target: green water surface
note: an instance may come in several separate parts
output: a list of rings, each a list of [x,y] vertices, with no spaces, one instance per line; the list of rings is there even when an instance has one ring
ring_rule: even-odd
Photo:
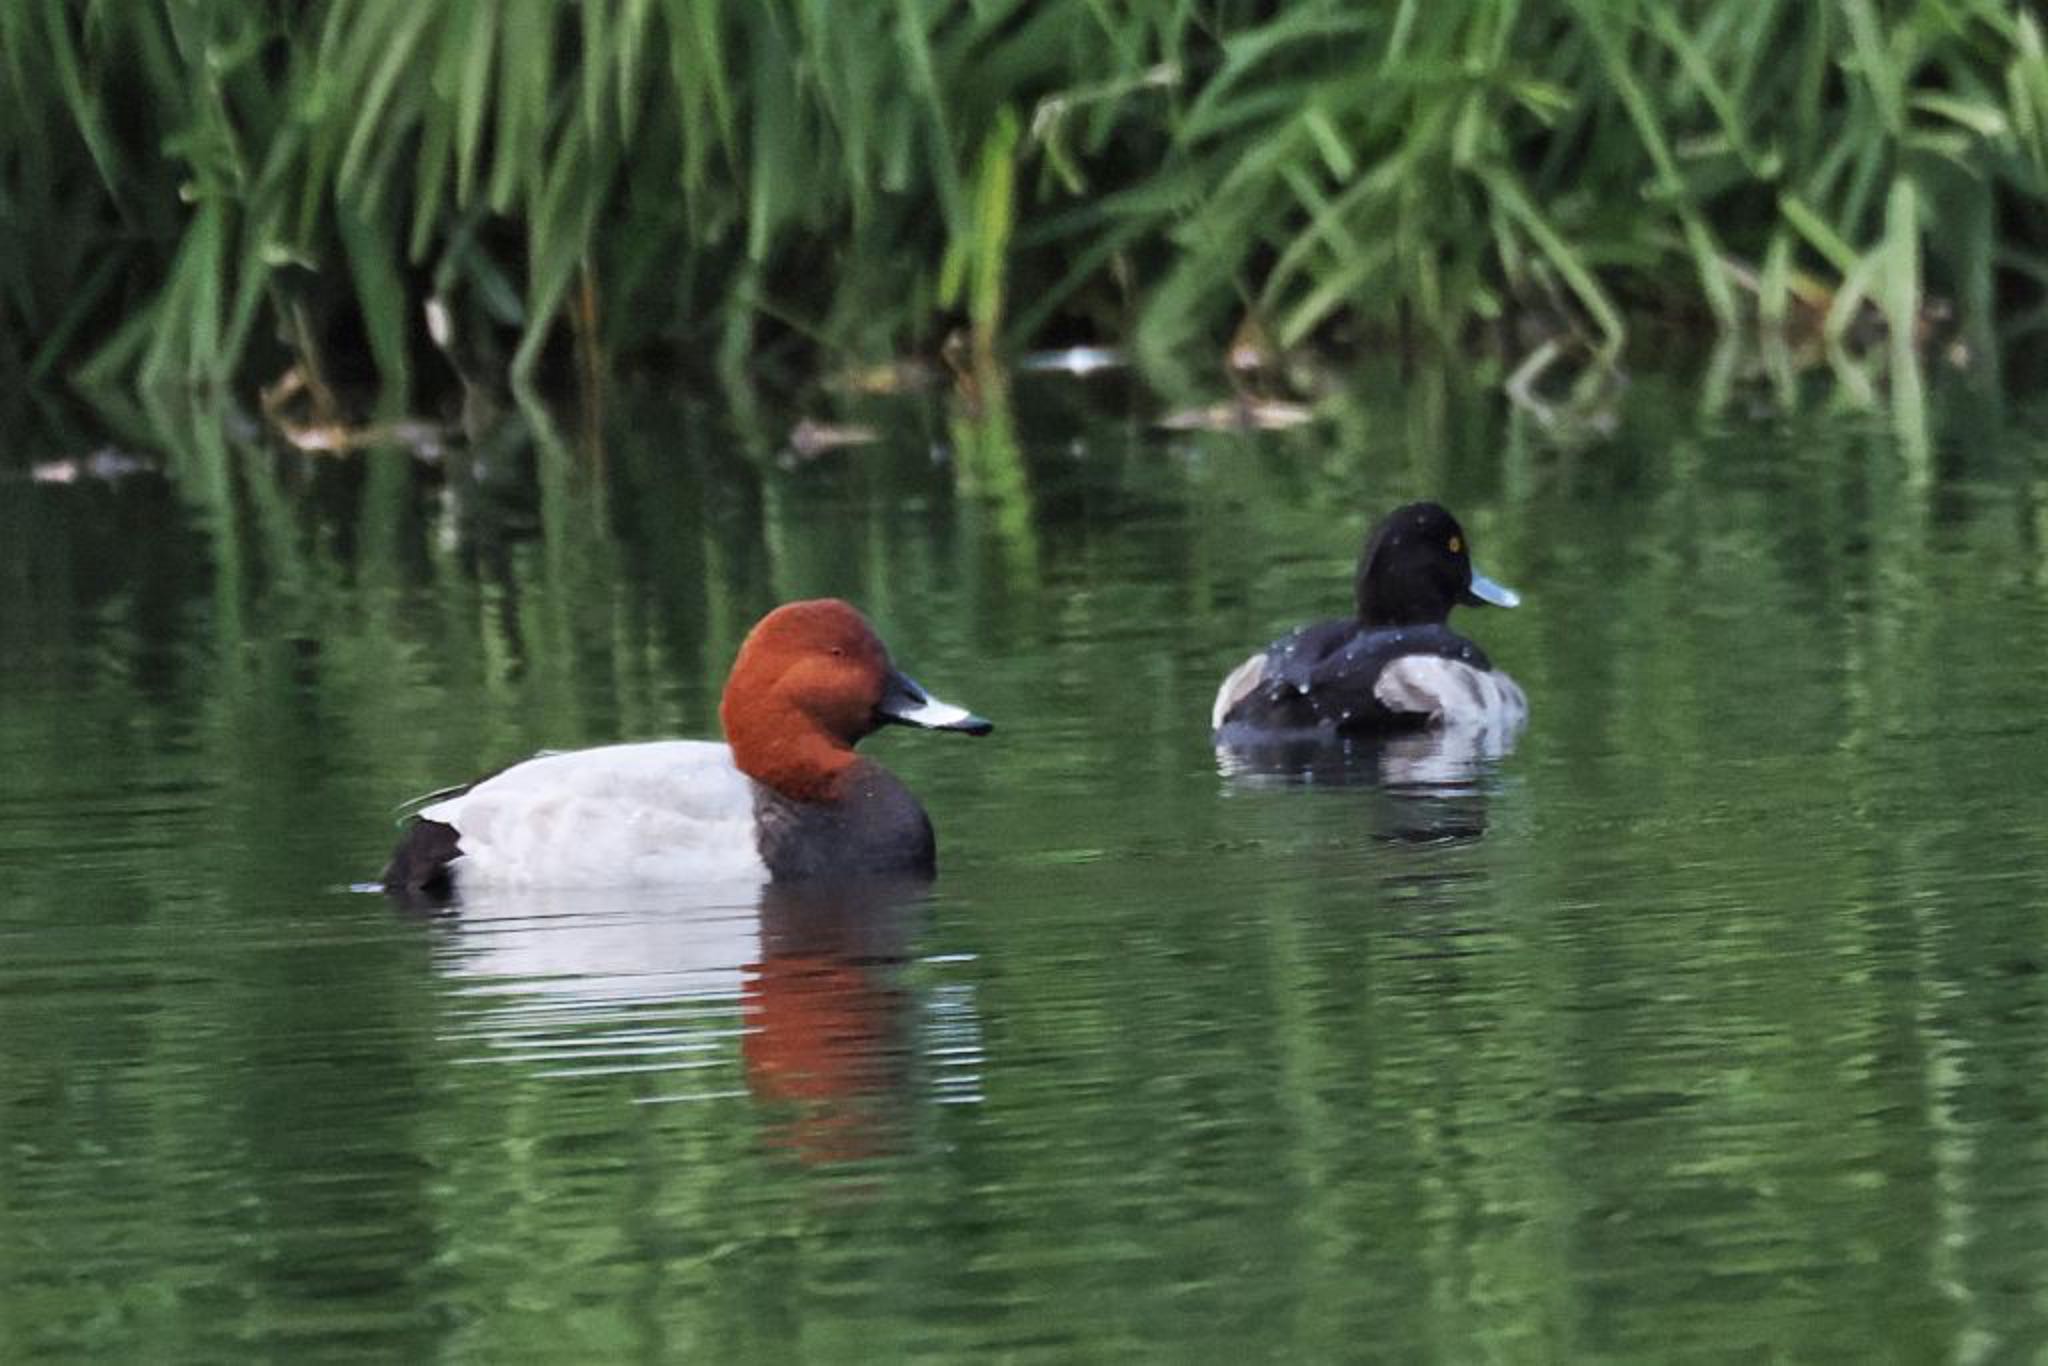
[[[1687,382],[1635,382],[1611,431],[1550,433],[1483,388],[1418,393],[1391,380],[1292,432],[1161,434],[1150,402],[1109,382],[1018,390],[1013,416],[912,399],[852,410],[881,440],[801,461],[775,436],[795,419],[647,390],[551,430],[516,415],[440,471],[397,451],[309,458],[203,410],[121,443],[168,470],[52,484],[28,474],[75,439],[0,437],[0,1359],[122,1361],[1247,1361],[2036,1360],[2048,1347],[2048,445],[2020,418],[1942,400],[1926,457],[1904,454],[1884,423],[1823,402],[1797,417],[1701,417]],[[707,900],[683,891],[512,897],[425,917],[358,890],[391,844],[396,802],[540,748],[715,731],[718,690],[740,636],[775,601],[829,592],[861,603],[916,677],[999,724],[985,741],[892,730],[868,747],[924,796],[942,840],[936,884]],[[1526,603],[1458,618],[1528,690],[1534,720],[1512,754],[1443,775],[1364,757],[1295,779],[1224,772],[1207,739],[1210,694],[1251,647],[1346,602],[1352,556],[1371,515],[1428,494],[1462,514],[1481,564]]]

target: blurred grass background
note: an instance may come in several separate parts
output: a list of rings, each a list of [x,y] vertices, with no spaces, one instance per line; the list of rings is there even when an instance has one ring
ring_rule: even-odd
[[[1211,363],[1230,345],[1465,348],[1493,341],[1510,361],[1549,340],[1595,360],[1615,358],[1651,322],[1861,350],[1917,394],[1920,344],[1937,327],[1989,374],[2048,318],[2048,50],[2031,7],[1997,0],[1405,0],[1273,4],[1207,0],[1132,7],[1103,0],[702,3],[698,0],[9,0],[0,19],[0,383],[167,384],[265,380],[296,360],[402,397],[430,362],[426,305],[438,300],[456,362],[527,379],[551,359],[683,358],[732,376],[762,363],[888,358],[956,331],[986,351],[1079,340],[1130,344],[1150,367]]]

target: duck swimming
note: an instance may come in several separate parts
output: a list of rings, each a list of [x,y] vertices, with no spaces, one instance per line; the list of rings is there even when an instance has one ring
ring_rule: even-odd
[[[737,880],[785,881],[841,874],[932,873],[936,862],[933,828],[918,798],[884,767],[855,753],[854,744],[886,723],[986,735],[992,723],[932,696],[893,665],[881,640],[861,613],[842,600],[822,599],[784,604],[760,619],[743,642],[724,690],[719,714],[727,741],[670,740],[541,754],[459,788],[433,794],[416,812],[380,881],[388,892],[435,895],[486,886],[588,887]]]
[[[1520,727],[1528,714],[1525,693],[1507,674],[1495,668],[1479,645],[1449,629],[1447,619],[1454,605],[1517,606],[1520,596],[1473,569],[1464,531],[1449,511],[1435,502],[1417,502],[1395,509],[1376,526],[1365,543],[1355,578],[1355,616],[1307,625],[1249,657],[1225,678],[1214,700],[1211,719],[1219,742],[1285,734],[1370,735],[1448,726]]]

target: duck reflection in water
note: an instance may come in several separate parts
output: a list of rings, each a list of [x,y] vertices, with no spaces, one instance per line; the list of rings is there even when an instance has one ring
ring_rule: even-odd
[[[552,1075],[642,1074],[637,1100],[650,1103],[717,1099],[736,1050],[748,1091],[763,1107],[766,1142],[811,1164],[882,1156],[907,1132],[915,1054],[924,1046],[956,1047],[961,1003],[949,996],[941,1020],[902,979],[928,912],[928,881],[920,877],[869,877],[721,888],[499,893],[469,897],[438,910],[433,919],[451,935],[439,966],[487,1007],[470,1032],[506,1062],[542,1065]]]
[[[921,881],[886,879],[854,888],[813,883],[771,884],[762,892],[760,956],[743,987],[741,1048],[748,1084],[755,1098],[782,1110],[771,1138],[806,1163],[849,1161],[881,1155],[893,1147],[908,1107],[918,1031],[913,994],[900,980],[927,905]]]
[[[1391,843],[1473,842],[1486,834],[1489,796],[1499,763],[1514,748],[1520,726],[1455,725],[1439,729],[1387,735],[1333,735],[1322,731],[1219,739],[1216,750],[1219,771],[1231,789],[1250,790],[1298,787],[1370,789],[1377,799],[1371,805],[1373,836]]]

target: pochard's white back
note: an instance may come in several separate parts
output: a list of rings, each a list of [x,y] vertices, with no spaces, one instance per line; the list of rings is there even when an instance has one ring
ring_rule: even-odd
[[[512,766],[455,795],[421,807],[419,817],[460,831],[460,879],[465,887],[615,886],[764,881],[770,876],[756,840],[754,784],[735,765],[730,747],[720,742],[680,740],[618,745],[544,754]]]

